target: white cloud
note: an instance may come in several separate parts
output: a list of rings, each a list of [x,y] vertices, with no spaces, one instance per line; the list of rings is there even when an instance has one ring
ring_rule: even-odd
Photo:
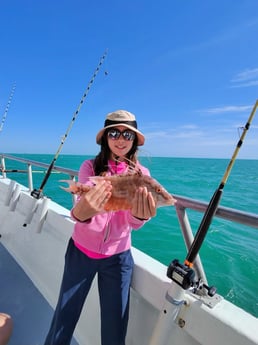
[[[185,129],[194,130],[198,128],[198,126],[194,124],[187,124],[180,127],[183,129]]]
[[[258,78],[258,68],[253,68],[255,69],[248,69],[242,72],[238,73],[234,79],[231,80],[234,82],[236,82],[249,80],[251,79]]]
[[[192,130],[182,131],[180,130],[176,133],[175,138],[180,139],[178,138],[182,139],[186,138],[188,139],[195,138],[199,138],[203,135],[203,131],[199,130]]]
[[[251,81],[243,83],[233,85],[232,88],[236,88],[245,87],[255,86],[258,85],[258,80],[253,80],[255,81]]]
[[[251,69],[247,69],[243,71],[238,73],[236,76],[231,79],[232,86],[230,87],[247,87],[254,86],[258,85],[258,68],[255,68]]]
[[[151,139],[156,138],[154,139],[160,138],[164,138],[169,137],[172,135],[165,131],[158,130],[158,131],[149,132],[145,132],[145,134],[146,138]]]
[[[202,110],[202,112],[208,113],[211,114],[218,114],[234,112],[243,112],[248,111],[252,109],[252,106],[248,105],[246,106],[228,106],[218,107],[210,108]]]
[[[199,137],[203,135],[203,131],[199,129],[199,127],[195,125],[189,125],[191,124],[187,125],[186,125],[179,127],[168,128],[167,130],[160,130],[148,132],[145,132],[145,135],[148,140],[171,139],[188,138],[188,139],[193,138]]]

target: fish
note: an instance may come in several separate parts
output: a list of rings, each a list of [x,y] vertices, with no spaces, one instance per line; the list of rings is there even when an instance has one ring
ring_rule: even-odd
[[[123,174],[107,176],[92,176],[88,178],[92,183],[96,185],[100,181],[104,179],[112,184],[111,197],[107,202],[104,207],[105,211],[115,211],[132,209],[132,203],[136,190],[140,187],[146,187],[148,191],[152,193],[156,206],[156,207],[171,206],[175,204],[176,200],[159,182],[150,176],[140,173],[136,173],[132,174]],[[66,191],[79,196],[83,194],[88,192],[92,186],[71,180],[63,180],[59,182],[66,182],[70,186],[66,188],[61,186],[62,189]]]

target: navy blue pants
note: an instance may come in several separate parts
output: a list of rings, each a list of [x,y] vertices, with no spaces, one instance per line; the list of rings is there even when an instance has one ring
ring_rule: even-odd
[[[133,265],[133,259],[130,250],[104,259],[91,259],[75,247],[73,240],[70,239],[65,257],[65,264],[63,278],[58,301],[49,332],[45,341],[45,345],[69,345],[72,339],[73,333],[80,316],[83,305],[87,296],[96,273],[98,274],[98,283],[101,314],[101,345],[125,345],[125,340],[128,322],[129,306],[129,296]]]

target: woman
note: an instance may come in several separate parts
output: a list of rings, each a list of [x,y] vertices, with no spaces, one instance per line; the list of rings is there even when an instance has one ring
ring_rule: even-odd
[[[132,209],[113,212],[104,212],[104,206],[111,196],[112,188],[110,182],[102,181],[81,196],[70,213],[76,222],[66,253],[64,273],[58,302],[45,345],[69,345],[84,303],[95,275],[98,274],[98,283],[101,313],[101,345],[125,345],[129,308],[129,296],[133,265],[133,259],[131,253],[131,229],[138,229],[143,226],[145,222],[156,214],[156,206],[151,193],[144,187],[139,188],[135,195]],[[104,126],[97,135],[96,140],[101,147],[100,153],[92,160],[84,161],[79,172],[79,183],[90,183],[88,177],[103,174],[109,175],[125,173],[133,167],[141,170],[144,175],[150,172],[138,162],[137,157],[138,146],[143,145],[145,140],[144,136],[137,128],[137,123],[134,115],[124,110],[118,110],[107,115]]]

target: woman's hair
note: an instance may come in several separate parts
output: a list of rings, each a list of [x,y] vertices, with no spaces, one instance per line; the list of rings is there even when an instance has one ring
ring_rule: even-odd
[[[99,154],[96,156],[93,164],[94,168],[95,175],[97,176],[104,172],[108,171],[108,161],[110,158],[111,151],[108,144],[107,137],[107,133],[109,129],[106,129],[101,139],[101,148]],[[127,159],[127,162],[129,166],[134,168],[136,164],[137,160],[138,144],[138,139],[136,135],[131,149],[127,154],[125,158]]]

